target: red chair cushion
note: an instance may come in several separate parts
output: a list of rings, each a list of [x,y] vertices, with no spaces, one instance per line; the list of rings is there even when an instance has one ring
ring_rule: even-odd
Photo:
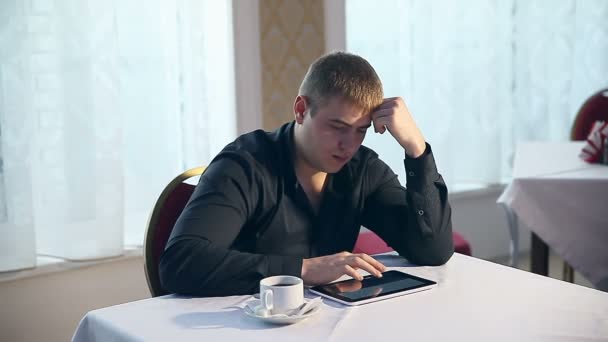
[[[352,253],[378,254],[393,251],[393,249],[386,244],[381,238],[371,231],[360,233]],[[460,254],[471,255],[471,247],[468,241],[460,234],[456,232],[453,232],[453,236],[455,251]]]
[[[195,186],[185,183],[180,183],[170,194],[160,211],[158,225],[156,228],[156,235],[153,239],[153,257],[156,265],[159,265],[160,257],[164,249],[174,226],[179,216],[186,205],[194,190]]]

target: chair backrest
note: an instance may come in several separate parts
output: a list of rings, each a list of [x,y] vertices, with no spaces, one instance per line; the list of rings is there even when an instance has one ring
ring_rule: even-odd
[[[571,131],[571,140],[586,140],[595,121],[603,120],[604,121],[608,121],[608,88],[600,91],[594,94],[588,99],[587,99],[579,110],[575,118]]]
[[[386,244],[383,239],[382,239],[372,231],[366,231],[360,233],[353,249],[353,253],[363,253],[371,255],[375,254],[386,253],[394,250]]]
[[[377,254],[390,252],[394,250],[389,246],[377,235],[371,231],[365,231],[360,233],[353,249],[353,253]],[[472,252],[471,245],[460,233],[453,231],[452,235],[455,252],[466,255],[471,256]]]
[[[188,179],[200,175],[204,172],[205,167],[200,167],[186,171],[175,178],[169,183],[161,193],[151,213],[146,230],[144,244],[144,268],[149,289],[153,297],[169,294],[161,286],[159,274],[159,265],[160,257],[165,247],[176,221],[193,193],[195,186],[184,182]]]

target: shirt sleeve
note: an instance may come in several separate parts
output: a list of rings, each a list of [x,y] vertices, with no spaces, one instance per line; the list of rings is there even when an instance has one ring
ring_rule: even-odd
[[[165,249],[160,258],[159,271],[161,283],[164,289],[170,292],[198,296],[221,296],[257,293],[259,280],[272,275],[301,275],[302,259],[297,257],[248,253],[233,249],[232,245],[239,234],[244,234],[248,223],[255,215],[261,183],[251,162],[244,157],[232,156],[217,159],[206,169],[185,208],[176,222]]]
[[[451,209],[448,201],[447,188],[441,176],[437,171],[430,145],[427,143],[425,152],[418,158],[406,158],[404,162],[407,178],[407,189],[401,186],[396,175],[384,162],[377,158],[372,160],[367,174],[367,184],[369,184],[369,194],[366,198],[362,215],[362,224],[377,234],[391,247],[411,262],[422,265],[441,265],[448,261],[454,251],[451,218]]]

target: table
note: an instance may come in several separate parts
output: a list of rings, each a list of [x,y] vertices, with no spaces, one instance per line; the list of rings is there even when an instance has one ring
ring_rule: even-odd
[[[273,326],[248,317],[238,309],[231,307],[247,300],[250,296],[206,298],[191,298],[172,295],[143,300],[91,311],[81,321],[75,333],[73,342],[96,341],[340,341],[497,341],[558,341],[608,339],[608,294],[603,292],[455,253],[446,265],[435,267],[421,267],[411,265],[397,255],[381,255],[375,257],[391,269],[400,270],[437,281],[439,286],[430,290],[356,307],[348,307],[326,300],[320,314],[291,326]]]
[[[519,144],[516,150],[512,182],[507,187],[497,201],[503,205],[508,214],[512,243],[511,250],[513,266],[517,265],[518,243],[518,222],[524,222],[532,231],[532,272],[546,275],[548,270],[548,246],[564,260],[592,282],[597,288],[608,290],[608,165],[589,164],[579,159],[578,154],[585,142],[533,142]]]

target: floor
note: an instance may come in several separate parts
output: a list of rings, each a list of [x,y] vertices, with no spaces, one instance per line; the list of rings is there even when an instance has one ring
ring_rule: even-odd
[[[563,261],[560,257],[550,252],[549,261],[549,276],[558,280],[562,280]],[[530,254],[521,254],[520,257],[518,268],[523,270],[530,271]],[[574,283],[583,286],[594,288],[594,286],[585,278],[577,272],[575,272]],[[491,260],[504,265],[510,265],[508,257],[503,259]]]

